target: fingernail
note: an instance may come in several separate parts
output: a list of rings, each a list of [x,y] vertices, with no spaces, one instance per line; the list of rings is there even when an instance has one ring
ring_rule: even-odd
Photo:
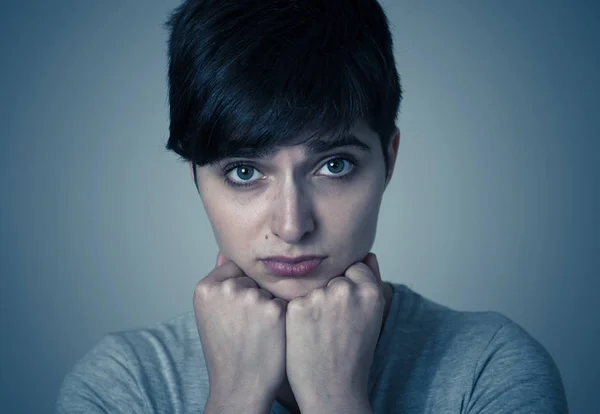
[[[220,266],[222,264],[226,261],[224,256],[222,255],[220,251],[219,250],[217,257],[216,267]]]

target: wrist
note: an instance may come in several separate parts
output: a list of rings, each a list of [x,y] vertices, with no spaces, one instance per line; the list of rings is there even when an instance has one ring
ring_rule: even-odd
[[[303,401],[302,403],[298,402],[299,407],[302,413],[313,414],[311,413],[330,414],[338,413],[351,414],[372,414],[372,409],[367,398],[326,398],[318,397]]]
[[[225,397],[220,397],[209,394],[203,413],[208,414],[237,414],[241,413],[256,414],[268,414],[271,408],[272,402],[265,399],[261,399],[253,400],[239,397],[239,395],[231,394]]]

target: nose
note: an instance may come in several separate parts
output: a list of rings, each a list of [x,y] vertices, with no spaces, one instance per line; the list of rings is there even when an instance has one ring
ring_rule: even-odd
[[[315,226],[314,215],[311,198],[304,191],[301,187],[295,184],[290,179],[290,182],[278,188],[271,207],[272,211],[271,230],[274,235],[289,244],[293,244],[299,242],[314,230]]]

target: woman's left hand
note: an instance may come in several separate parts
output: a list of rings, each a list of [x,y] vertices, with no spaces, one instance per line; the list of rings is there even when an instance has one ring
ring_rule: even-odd
[[[305,296],[293,299],[288,304],[286,318],[286,367],[288,380],[301,410],[305,412],[326,412],[335,405],[368,405],[368,395],[367,384],[374,353],[381,328],[385,302],[382,290],[382,283],[376,256],[370,252],[363,262],[358,262],[349,267],[342,276],[332,279],[326,287],[313,290]]]

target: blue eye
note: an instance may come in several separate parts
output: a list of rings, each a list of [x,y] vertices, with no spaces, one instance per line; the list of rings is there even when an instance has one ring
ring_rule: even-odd
[[[258,169],[251,165],[247,161],[241,162],[241,161],[229,165],[223,168],[224,183],[234,188],[251,187],[266,177]],[[334,158],[330,158],[319,170],[316,175],[327,177],[328,179],[339,180],[350,179],[356,171],[357,163],[349,156],[341,157],[339,156]]]
[[[225,180],[229,185],[242,187],[252,185],[264,176],[255,168],[246,164],[241,164],[229,166],[226,171]]]
[[[334,178],[339,178],[347,175],[354,170],[355,164],[347,159],[337,157],[339,158],[333,158],[328,160],[319,171],[320,174]]]

